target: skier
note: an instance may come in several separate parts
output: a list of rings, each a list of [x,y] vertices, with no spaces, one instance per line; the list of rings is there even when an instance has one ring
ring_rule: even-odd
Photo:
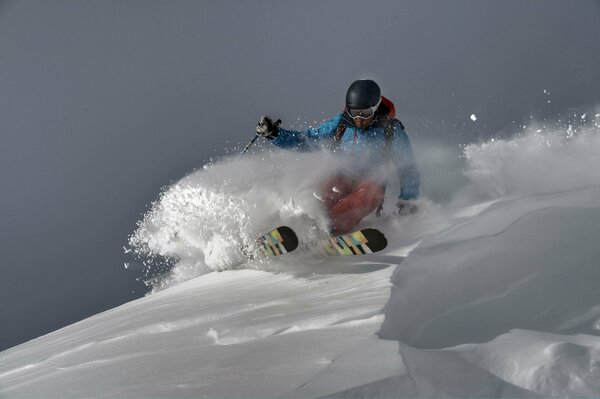
[[[420,176],[408,137],[402,124],[396,117],[393,103],[381,95],[380,87],[372,80],[357,80],[347,89],[345,110],[318,126],[302,131],[287,130],[279,127],[280,119],[275,122],[268,116],[262,116],[256,127],[256,132],[280,148],[294,148],[300,150],[309,150],[313,144],[325,141],[336,151],[356,157],[361,155],[367,166],[358,162],[355,170],[338,173],[323,184],[320,197],[332,223],[332,234],[342,234],[350,232],[363,218],[374,211],[378,214],[381,209],[388,180],[383,170],[390,160],[394,165],[400,179],[400,191],[397,203],[399,215],[413,214],[417,209],[415,202],[419,195]]]

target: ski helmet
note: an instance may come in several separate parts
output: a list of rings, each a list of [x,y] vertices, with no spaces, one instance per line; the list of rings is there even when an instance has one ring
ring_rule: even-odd
[[[377,105],[381,98],[381,90],[377,83],[372,80],[358,80],[353,82],[348,89],[346,96],[346,108],[363,109],[373,107]]]

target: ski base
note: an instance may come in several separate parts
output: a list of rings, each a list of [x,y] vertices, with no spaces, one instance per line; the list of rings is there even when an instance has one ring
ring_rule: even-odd
[[[257,244],[262,253],[266,257],[280,256],[289,253],[297,248],[299,243],[298,238],[294,231],[290,228],[286,226],[281,226],[262,236],[257,240]]]
[[[379,252],[387,247],[387,240],[384,234],[378,230],[373,228],[366,228],[349,233],[335,236],[331,236],[317,244],[327,256],[355,256]],[[280,226],[257,239],[256,243],[262,255],[267,258],[280,256],[294,251],[299,246],[299,240],[295,232],[289,226]],[[248,259],[252,260],[254,256],[247,254]]]
[[[377,252],[386,248],[387,244],[387,239],[383,233],[376,229],[371,228],[367,228],[350,233],[330,237],[322,243],[322,248],[327,256],[353,256],[367,254]]]

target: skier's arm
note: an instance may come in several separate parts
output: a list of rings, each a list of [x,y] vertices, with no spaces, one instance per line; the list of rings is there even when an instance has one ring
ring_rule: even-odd
[[[341,114],[338,114],[317,127],[308,129],[301,131],[288,130],[278,127],[276,136],[272,139],[272,143],[277,146],[283,148],[297,149],[302,151],[309,150],[313,144],[322,139],[328,139],[332,137],[341,119]]]
[[[409,139],[401,124],[398,122],[394,124],[393,161],[397,169],[398,175],[400,178],[400,191],[399,198],[403,200],[412,200],[419,197],[420,181],[420,174],[417,166]]]

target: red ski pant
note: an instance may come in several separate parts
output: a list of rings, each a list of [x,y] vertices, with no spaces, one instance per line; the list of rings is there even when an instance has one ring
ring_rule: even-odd
[[[323,185],[321,190],[323,202],[332,224],[333,233],[340,234],[349,232],[366,216],[377,209],[383,202],[385,193],[384,188],[381,184],[370,180],[359,180],[346,176],[335,176],[329,180]]]

